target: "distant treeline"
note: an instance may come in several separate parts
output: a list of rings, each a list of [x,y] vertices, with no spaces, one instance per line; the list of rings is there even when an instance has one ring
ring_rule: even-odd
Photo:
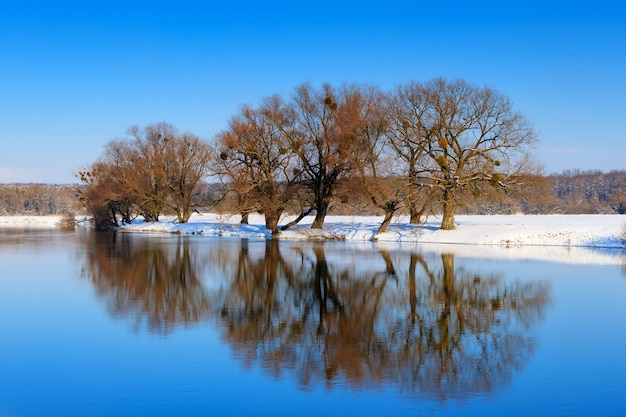
[[[608,173],[603,173],[599,171],[592,171],[582,172],[578,170],[572,170],[559,175],[553,175],[549,177],[551,191],[553,192],[556,206],[551,210],[572,214],[583,214],[587,213],[596,214],[626,214],[626,171],[612,171]]]
[[[459,214],[626,214],[626,170],[613,171],[606,173],[595,171],[568,170],[562,173],[538,177],[531,179],[524,195],[515,194],[511,196],[488,187],[481,190],[478,197],[473,191],[467,190],[462,197],[464,203],[459,206]],[[79,185],[23,184],[0,184],[0,215],[75,215],[85,212],[77,195]],[[382,214],[379,209],[368,203],[369,199],[356,193],[354,189],[349,189],[349,198],[342,198],[331,210],[336,214]],[[236,203],[225,198],[219,205],[210,195],[221,194],[218,185],[204,184],[200,189],[207,210],[236,211]]]
[[[0,184],[0,215],[74,215],[81,211],[82,206],[76,195],[77,185],[26,184]]]
[[[481,198],[474,199],[471,195],[465,195],[465,204],[459,209],[459,213],[466,214],[512,214],[516,213],[531,214],[626,214],[626,170],[616,170],[606,173],[599,171],[583,171],[577,170],[567,170],[559,174],[552,174],[529,179],[523,195],[508,196],[506,193],[496,192],[488,187],[482,190]],[[487,197],[483,194],[491,192]]]

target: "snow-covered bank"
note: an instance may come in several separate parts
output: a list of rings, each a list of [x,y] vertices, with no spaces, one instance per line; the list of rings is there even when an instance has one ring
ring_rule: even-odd
[[[55,228],[62,224],[65,219],[65,216],[55,216],[52,215],[48,216],[0,216],[0,227],[21,227],[44,228]]]
[[[547,215],[537,216],[515,215],[511,216],[498,215],[494,216],[457,216],[455,230],[449,231],[440,230],[440,219],[433,217],[424,225],[409,225],[407,217],[399,217],[389,226],[389,231],[378,236],[377,246],[392,249],[414,249],[417,243],[422,248],[438,251],[449,251],[462,256],[493,258],[518,258],[556,260],[563,262],[617,264],[626,264],[626,246],[623,241],[626,216],[614,215]],[[179,224],[172,218],[163,217],[160,222],[150,223],[140,221],[120,227],[121,232],[167,233],[258,239],[271,239],[271,234],[264,226],[264,218],[259,215],[251,215],[249,225],[239,225],[240,217],[215,214],[194,214],[188,224]],[[309,229],[314,217],[307,217],[296,227],[280,233],[279,239],[292,240],[322,240],[371,241],[382,220],[379,216],[328,216],[322,231]],[[57,227],[63,220],[63,216],[0,216],[0,226],[17,227]],[[293,219],[289,217],[282,220],[284,224]]]
[[[456,230],[448,231],[440,230],[440,219],[433,217],[424,225],[410,225],[405,217],[399,217],[390,226],[388,231],[376,237],[379,242],[395,242],[513,246],[550,246],[624,248],[623,236],[623,228],[626,223],[626,216],[614,215],[545,215],[537,216],[515,215],[496,215],[494,216],[456,216]],[[239,216],[222,216],[215,214],[195,214],[191,218],[188,224],[182,224],[166,219],[157,223],[147,223],[139,222],[121,227],[121,231],[161,232],[256,238],[270,238],[270,234],[263,225],[263,218],[259,216],[251,216],[249,225],[239,225]],[[329,239],[363,241],[371,240],[383,217],[373,216],[327,216],[323,230],[311,230],[310,225],[314,218],[308,217],[295,227],[280,233],[279,238],[293,240],[316,239]],[[287,217],[284,222],[292,219]]]
[[[378,236],[377,245],[391,249],[413,249],[418,242],[421,248],[441,252],[449,252],[468,257],[512,259],[534,259],[574,263],[615,264],[626,264],[626,246],[623,241],[623,229],[626,222],[626,216],[614,215],[555,215],[533,216],[519,215],[503,216],[456,216],[456,230],[444,231],[439,229],[441,219],[432,217],[425,225],[410,225],[406,217],[399,217],[389,226],[389,231]],[[144,232],[194,234],[213,236],[268,239],[272,236],[264,226],[262,216],[251,216],[249,225],[239,225],[239,216],[222,216],[215,214],[195,214],[186,225],[165,219],[157,223],[138,222],[121,228],[123,232]],[[280,233],[279,239],[298,240],[325,240],[370,241],[382,221],[382,217],[372,216],[327,216],[323,231],[309,229],[313,217],[306,218],[296,227]],[[285,218],[284,224],[293,218]]]

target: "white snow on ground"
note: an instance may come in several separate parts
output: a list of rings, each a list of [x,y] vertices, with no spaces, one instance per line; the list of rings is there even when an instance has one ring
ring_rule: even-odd
[[[65,216],[0,216],[0,227],[22,227],[45,228],[53,228],[58,227],[63,220]]]
[[[449,251],[460,256],[489,258],[534,259],[575,263],[626,264],[626,246],[622,240],[623,229],[626,224],[626,216],[614,215],[552,215],[530,216],[525,215],[465,216],[456,216],[456,229],[451,231],[440,230],[441,219],[432,217],[423,225],[409,225],[407,217],[398,217],[390,226],[387,232],[378,236],[377,245],[398,249],[414,248],[418,242],[422,248],[445,252]],[[250,216],[250,225],[239,225],[240,216],[228,216],[213,214],[194,214],[187,225],[165,219],[157,223],[137,223],[124,226],[120,230],[128,232],[163,232],[212,236],[225,236],[267,239],[272,235],[264,226],[263,216]],[[327,216],[323,230],[310,230],[313,216],[306,218],[294,228],[281,232],[279,238],[291,240],[322,240],[371,241],[383,218],[378,216]],[[293,217],[287,217],[280,223],[287,223]]]
[[[392,223],[387,232],[377,237],[377,245],[385,245],[391,248],[411,248],[418,243],[424,247],[439,251],[451,251],[460,255],[488,257],[506,257],[553,260],[582,263],[626,263],[626,245],[623,241],[626,215],[514,215],[474,216],[458,215],[456,219],[456,229],[451,231],[439,230],[441,218],[431,217],[424,225],[409,225],[407,217],[398,217]],[[213,214],[194,214],[187,224],[178,224],[174,218],[164,216],[161,221],[154,223],[137,222],[120,227],[121,232],[139,232],[193,234],[212,236],[259,239],[271,239],[271,234],[264,226],[264,218],[259,215],[250,215],[250,225],[239,225],[240,216]],[[293,228],[280,233],[279,238],[290,240],[322,240],[371,241],[382,220],[381,216],[327,216],[323,230],[309,229],[314,217],[309,216]],[[58,216],[0,216],[0,226],[15,226],[54,227],[63,218]],[[294,217],[285,217],[281,223],[289,222]]]
[[[398,217],[390,226],[387,232],[379,235],[376,241],[395,242],[492,245],[507,246],[573,246],[615,248],[623,248],[622,228],[626,226],[626,216],[614,215],[542,215],[538,216],[516,215],[496,215],[492,216],[456,216],[456,230],[448,231],[440,230],[440,219],[431,217],[425,225],[410,225],[405,217]],[[250,216],[250,225],[239,225],[240,216],[229,216],[213,214],[194,214],[188,224],[179,224],[172,219],[164,217],[162,221],[155,223],[138,222],[121,227],[123,231],[162,232],[223,236],[268,238],[272,235],[265,229],[262,215]],[[383,217],[373,216],[327,216],[323,230],[314,230],[309,228],[314,217],[309,216],[295,227],[280,233],[279,238],[293,240],[329,239],[363,241],[371,241]],[[290,221],[292,217],[286,217],[281,224]]]

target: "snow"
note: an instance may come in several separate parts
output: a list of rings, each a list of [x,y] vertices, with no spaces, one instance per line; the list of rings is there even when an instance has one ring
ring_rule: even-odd
[[[63,216],[54,216],[0,216],[0,227],[22,227],[45,228],[54,228],[58,227],[65,217]]]
[[[410,225],[406,217],[397,217],[386,232],[376,237],[377,245],[393,248],[414,248],[416,244],[438,251],[451,251],[468,256],[541,259],[583,263],[626,264],[626,246],[624,242],[626,223],[626,215],[502,215],[485,216],[473,215],[460,215],[456,217],[456,229],[449,231],[440,230],[441,218],[432,217],[423,225]],[[188,223],[180,225],[174,218],[162,217],[161,221],[153,223],[138,221],[120,228],[120,232],[134,232],[192,234],[207,236],[258,239],[270,239],[272,234],[264,227],[264,218],[259,215],[250,215],[250,225],[240,225],[238,215],[207,214],[193,214]],[[308,216],[296,226],[279,234],[278,239],[295,240],[322,240],[371,241],[382,220],[381,216],[327,216],[323,230],[309,229],[314,217]],[[8,216],[0,218],[0,226],[33,226],[52,227],[60,221],[62,217],[48,216]],[[280,223],[286,223],[294,217],[285,217]]]
[[[571,246],[617,248],[623,248],[624,244],[621,238],[626,222],[626,216],[614,215],[498,215],[489,216],[470,215],[456,217],[456,229],[451,231],[440,230],[441,218],[430,217],[424,225],[410,225],[406,217],[398,217],[390,226],[387,232],[380,234],[376,240],[380,242],[394,242],[493,245],[514,247],[531,245],[546,246]],[[265,229],[262,216],[254,215],[250,217],[250,225],[239,225],[239,216],[212,214],[194,214],[187,224],[179,224],[173,219],[164,217],[162,221],[154,223],[137,222],[133,224],[123,226],[121,231],[161,232],[270,239],[271,234]],[[280,232],[278,238],[293,240],[329,240],[371,241],[383,218],[378,216],[327,216],[323,230],[309,229],[314,217],[308,216],[293,228]],[[281,223],[289,222],[293,217],[285,217]]]

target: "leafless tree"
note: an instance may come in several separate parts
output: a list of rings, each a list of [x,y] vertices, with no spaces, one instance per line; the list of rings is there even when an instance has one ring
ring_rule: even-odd
[[[198,207],[200,202],[195,200],[197,190],[202,180],[206,178],[210,170],[208,170],[212,155],[211,149],[208,144],[199,139],[196,135],[189,133],[184,133],[173,137],[169,143],[170,151],[166,165],[166,184],[169,191],[166,198],[167,205],[176,212],[179,223],[186,223],[191,215],[193,210]]]
[[[443,211],[442,230],[454,229],[454,216],[458,190],[468,185],[482,183],[504,188],[517,182],[523,174],[534,172],[536,168],[530,157],[530,149],[536,140],[536,135],[526,118],[514,110],[510,101],[506,96],[489,87],[478,88],[462,80],[449,81],[439,78],[426,83],[410,83],[399,89],[401,96],[416,97],[410,108],[413,112],[413,121],[409,120],[407,126],[411,127],[414,135],[413,141],[422,154],[419,163],[419,175],[438,192]]]
[[[389,139],[389,116],[386,96],[377,88],[369,86],[358,86],[351,97],[350,105],[354,108],[353,113],[357,116],[354,123],[356,136],[351,156],[351,170],[349,174],[349,183],[352,189],[367,196],[372,204],[377,208],[383,210],[385,214],[383,221],[374,236],[374,240],[378,234],[386,231],[394,215],[403,205],[406,199],[408,185],[398,168],[397,158]]]
[[[223,173],[228,179],[229,185],[238,196],[241,203],[245,203],[240,210],[246,212],[257,211],[265,215],[266,227],[275,234],[279,232],[278,223],[287,205],[295,192],[295,184],[299,177],[299,170],[294,168],[295,154],[287,141],[286,133],[293,129],[293,113],[280,97],[273,96],[264,100],[258,110],[247,106],[242,108],[239,114],[231,119],[228,130],[218,135],[217,142]]]
[[[290,147],[297,155],[300,165],[299,171],[303,177],[303,185],[310,190],[312,200],[311,205],[317,212],[311,228],[321,228],[331,205],[337,183],[348,175],[351,169],[351,159],[357,143],[359,121],[358,106],[353,105],[359,93],[357,85],[345,86],[337,89],[328,84],[324,84],[318,90],[308,84],[303,84],[296,88],[293,98],[294,109],[296,119],[294,129],[288,132]]]
[[[77,173],[82,185],[77,190],[80,199],[87,210],[91,213],[94,224],[98,227],[117,227],[119,219],[124,223],[130,223],[138,211],[132,191],[127,183],[126,178],[132,177],[132,172],[126,161],[127,149],[125,142],[114,140],[106,144],[103,156],[89,167]]]
[[[432,186],[433,182],[430,178],[430,171],[428,167],[426,151],[428,144],[432,139],[428,126],[433,123],[429,120],[428,103],[425,89],[419,88],[414,83],[398,87],[389,100],[387,116],[389,125],[387,135],[397,174],[406,185],[407,205],[411,224],[418,224],[429,210],[438,190]]]
[[[127,166],[133,173],[125,177],[125,183],[131,192],[142,214],[147,222],[158,221],[159,216],[167,206],[167,197],[170,191],[168,185],[168,174],[167,170],[171,152],[171,143],[178,134],[177,130],[170,124],[161,122],[142,128],[135,126],[130,127],[127,132],[133,139],[125,142],[126,148]]]
[[[109,142],[102,157],[88,169],[77,174],[86,187],[83,191],[83,199],[92,212],[109,218],[111,224],[117,224],[117,215],[121,214],[124,221],[129,221],[133,211],[137,211],[148,222],[157,221],[164,210],[170,210],[176,213],[180,223],[187,222],[192,211],[196,188],[208,173],[210,157],[210,147],[196,136],[189,133],[180,134],[176,128],[166,123],[156,123],[143,128],[135,126],[128,129],[129,139],[116,139]]]

